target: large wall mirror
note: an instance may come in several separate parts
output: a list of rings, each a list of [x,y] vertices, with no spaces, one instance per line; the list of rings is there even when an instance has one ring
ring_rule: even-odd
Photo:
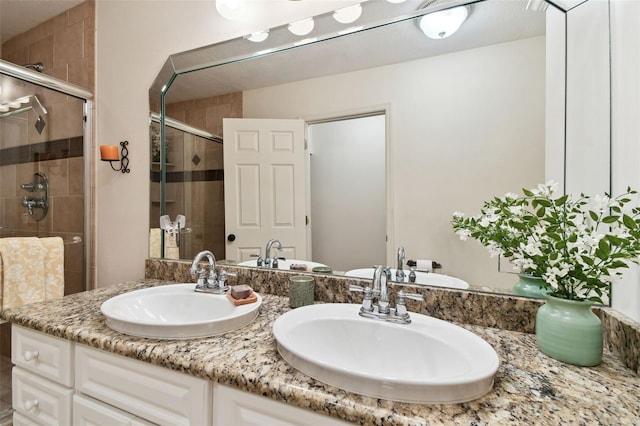
[[[328,265],[336,272],[385,264],[396,267],[398,247],[404,247],[406,259],[426,259],[443,266],[435,272],[462,280],[475,288],[509,292],[517,277],[475,241],[459,241],[449,224],[454,210],[476,215],[484,200],[554,179],[566,192],[602,192],[610,189],[610,102],[608,2],[597,0],[580,1],[490,0],[475,2],[451,1],[391,3],[383,0],[363,2],[361,16],[353,23],[343,24],[329,14],[314,17],[314,28],[306,35],[294,35],[286,26],[170,56],[150,90],[151,110],[157,115],[150,128],[151,177],[150,224],[157,229],[160,215],[185,216],[185,228],[177,232],[178,249],[163,239],[152,241],[151,255],[191,259],[198,251],[210,248],[219,259],[242,262],[264,253],[267,240],[278,239],[284,249],[276,255]],[[423,15],[465,4],[468,16],[456,33],[446,38],[430,39],[419,27]],[[260,150],[263,142],[270,146],[270,155]]]

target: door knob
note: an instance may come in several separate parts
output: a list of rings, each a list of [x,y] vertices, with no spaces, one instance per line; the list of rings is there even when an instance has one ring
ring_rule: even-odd
[[[227,238],[228,241],[231,242],[235,241],[236,237],[235,234],[229,234]]]

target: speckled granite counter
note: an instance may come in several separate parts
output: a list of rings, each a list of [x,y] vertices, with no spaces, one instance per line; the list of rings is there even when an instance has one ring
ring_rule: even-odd
[[[107,327],[99,308],[103,301],[119,293],[158,284],[156,280],[143,280],[65,297],[61,300],[26,306],[2,312],[4,319],[40,331],[111,352],[226,384],[240,389],[356,423],[379,425],[402,424],[550,424],[605,424],[609,425],[640,424],[640,379],[616,358],[606,352],[602,365],[592,368],[579,368],[555,361],[540,353],[535,346],[535,335],[473,325],[462,325],[491,343],[500,356],[501,362],[493,390],[478,400],[461,404],[431,405],[399,403],[352,394],[314,380],[292,368],[279,356],[271,330],[272,322],[289,308],[286,298],[263,293],[263,305],[257,320],[242,329],[219,336],[183,341],[164,341],[131,337],[113,331]]]

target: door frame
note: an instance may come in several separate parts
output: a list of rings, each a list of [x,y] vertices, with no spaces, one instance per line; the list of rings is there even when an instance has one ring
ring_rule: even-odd
[[[391,115],[392,111],[391,103],[385,103],[383,104],[373,105],[344,110],[312,115],[300,116],[305,122],[305,146],[308,142],[308,128],[310,124],[314,124],[351,119],[384,114],[385,118],[385,203],[386,209],[385,213],[386,219],[386,264],[392,265],[395,260],[395,214],[394,182],[395,170],[394,153],[392,141],[391,128],[392,119]],[[308,148],[305,153],[306,157],[305,161],[307,166],[307,212],[310,212],[310,153]],[[308,253],[311,253],[311,227],[307,227],[307,235]]]

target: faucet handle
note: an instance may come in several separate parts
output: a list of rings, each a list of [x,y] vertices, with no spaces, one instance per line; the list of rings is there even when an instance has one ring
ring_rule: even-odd
[[[406,306],[406,299],[408,299],[420,301],[424,301],[424,297],[422,294],[412,293],[406,293],[402,290],[399,290],[397,294],[397,300],[396,304],[395,315],[403,318],[408,319],[409,315]]]
[[[361,311],[366,312],[373,312],[373,292],[371,288],[352,284],[349,286],[349,290],[364,293],[364,297],[362,302]]]

